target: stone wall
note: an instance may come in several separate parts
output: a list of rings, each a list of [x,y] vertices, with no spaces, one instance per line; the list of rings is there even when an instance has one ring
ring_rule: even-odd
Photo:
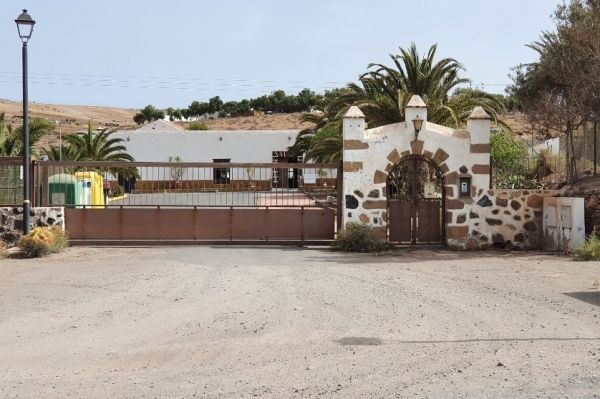
[[[462,209],[471,202],[478,191],[487,190],[490,184],[490,157],[489,153],[490,117],[481,109],[475,109],[469,118],[466,130],[454,129],[427,122],[427,109],[419,96],[414,96],[405,109],[406,120],[411,121],[418,117],[424,121],[420,131],[416,132],[412,122],[402,122],[366,130],[364,115],[357,107],[351,107],[343,118],[343,226],[350,222],[363,222],[371,225],[374,235],[380,239],[387,239],[387,209],[386,186],[388,174],[404,157],[419,156],[436,164],[443,175],[446,195],[446,205],[448,209]],[[467,197],[459,196],[459,178],[471,178],[471,195]],[[453,236],[464,231],[464,225],[449,221],[448,231],[454,231]]]
[[[8,247],[15,246],[21,236],[23,225],[23,209],[20,207],[4,207],[0,209],[0,240],[4,241]],[[39,226],[58,226],[64,230],[64,208],[59,207],[45,208],[40,207],[30,209],[30,224],[32,227]]]
[[[447,221],[449,226],[447,230],[447,241],[449,247],[457,249],[513,248],[522,249],[541,249],[543,244],[543,197],[557,196],[559,191],[523,190],[479,190],[478,194],[471,203],[466,203],[459,209],[447,209]]]

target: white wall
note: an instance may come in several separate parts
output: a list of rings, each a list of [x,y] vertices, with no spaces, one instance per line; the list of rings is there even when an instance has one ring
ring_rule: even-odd
[[[253,131],[192,131],[170,132],[148,132],[120,131],[115,133],[113,137],[122,138],[129,154],[133,156],[136,162],[168,162],[169,156],[180,156],[183,162],[213,162],[213,159],[230,159],[230,163],[272,163],[272,151],[285,151],[294,143],[298,130],[282,130],[276,131],[257,130]],[[145,168],[141,171],[142,179],[147,180],[170,180],[169,171],[162,168],[154,170],[150,168]],[[207,169],[202,171],[185,169],[183,174],[182,179],[212,179],[212,170]],[[256,170],[256,178],[271,179],[271,174],[269,170]],[[245,178],[243,170],[233,170],[231,179]]]
[[[170,156],[180,156],[183,162],[211,162],[215,159],[230,158],[232,163],[259,162],[272,162],[272,151],[284,151],[293,144],[298,130],[282,130],[280,131],[193,131],[171,132],[136,132],[121,131],[117,132],[112,136],[124,139],[128,153],[134,157],[136,161],[145,162],[167,162]]]

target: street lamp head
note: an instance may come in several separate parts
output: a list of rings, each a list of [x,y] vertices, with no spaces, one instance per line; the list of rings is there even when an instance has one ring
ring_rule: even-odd
[[[27,43],[31,37],[33,29],[35,22],[28,13],[26,9],[23,9],[23,11],[18,17],[15,21],[17,25],[18,29],[19,35],[23,43]]]
[[[415,137],[417,137],[422,127],[423,123],[423,119],[422,119],[417,115],[413,120],[413,124],[415,132]]]

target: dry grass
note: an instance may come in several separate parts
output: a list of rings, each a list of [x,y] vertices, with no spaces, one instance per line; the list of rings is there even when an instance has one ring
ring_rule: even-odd
[[[8,250],[5,242],[0,240],[0,259],[3,259],[8,257]]]

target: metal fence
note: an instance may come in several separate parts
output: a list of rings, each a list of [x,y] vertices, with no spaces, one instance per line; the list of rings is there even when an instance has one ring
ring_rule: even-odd
[[[526,134],[521,137],[530,151],[530,156],[506,170],[506,165],[502,170],[492,164],[492,173],[494,185],[504,188],[556,188],[567,181],[566,163],[567,159],[567,140],[564,134],[551,140],[546,144],[542,143],[534,143],[531,135]],[[573,133],[573,154],[575,161],[575,170],[578,177],[600,173],[600,141],[599,135],[600,125],[589,122],[585,124],[579,129]]]
[[[34,204],[41,206],[62,206],[78,208],[145,207],[163,207],[167,208],[186,207],[336,207],[339,171],[337,164],[283,163],[217,163],[79,162],[57,162],[37,162],[34,166]]]
[[[22,205],[23,201],[23,187],[22,158],[18,157],[0,157],[0,205]]]

